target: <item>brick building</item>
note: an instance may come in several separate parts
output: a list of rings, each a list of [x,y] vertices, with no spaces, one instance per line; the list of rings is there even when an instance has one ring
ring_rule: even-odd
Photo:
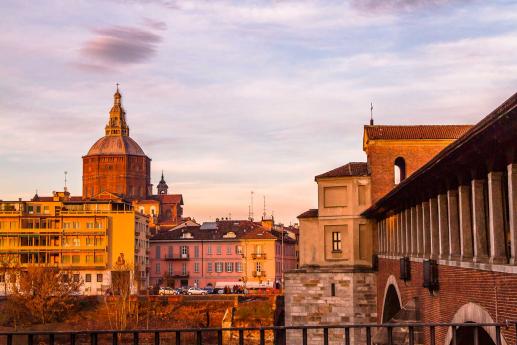
[[[413,126],[397,126],[377,125],[371,124],[364,127],[363,147],[368,162],[351,162],[315,177],[318,187],[318,208],[308,210],[300,215],[300,268],[286,274],[286,325],[297,325],[359,323],[375,322],[377,318],[377,277],[372,268],[371,258],[375,248],[373,239],[375,232],[369,220],[361,214],[371,205],[467,131],[472,126],[435,125]],[[341,344],[343,340],[343,330],[334,330],[329,333],[329,344]],[[297,332],[289,332],[288,343],[296,344],[301,343],[301,335]],[[364,331],[355,330],[351,335],[352,342],[357,345],[364,336]],[[314,332],[309,335],[310,342],[323,341],[323,333]]]
[[[83,159],[83,199],[107,199],[112,198],[125,200],[131,202],[136,209],[150,217],[150,226],[152,232],[162,229],[169,229],[182,222],[183,208],[183,198],[181,194],[168,194],[169,187],[164,178],[163,171],[157,187],[157,194],[153,194],[151,179],[151,160],[137,143],[129,135],[129,128],[126,121],[126,113],[122,105],[122,96],[117,87],[114,97],[114,103],[109,113],[109,119],[105,129],[105,135],[95,142]]]
[[[516,268],[517,246],[517,167],[517,143],[514,138],[517,127],[517,93],[501,105],[456,141],[450,145],[381,198],[363,214],[373,220],[376,230],[378,259],[377,292],[379,322],[399,321],[452,322],[502,322],[513,319],[517,313],[517,272]],[[454,335],[458,344],[474,344],[474,328],[437,329],[436,343],[450,345]],[[495,329],[484,327],[479,332],[478,344],[487,345],[496,344]],[[502,329],[503,344],[515,343],[515,333]],[[378,343],[383,343],[383,335],[379,334],[376,339]],[[400,343],[407,343],[407,338],[400,334]]]

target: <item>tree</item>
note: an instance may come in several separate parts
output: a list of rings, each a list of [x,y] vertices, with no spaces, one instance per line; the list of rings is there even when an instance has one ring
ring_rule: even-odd
[[[4,295],[7,297],[9,280],[15,273],[19,267],[19,254],[5,253],[0,255],[0,273],[3,277],[4,291]]]
[[[18,315],[25,315],[26,318],[34,319],[38,322],[44,324],[49,322],[62,320],[77,304],[77,295],[83,283],[80,279],[74,279],[76,276],[72,271],[62,270],[56,267],[40,266],[28,266],[26,270],[18,270],[13,279],[10,279],[10,288],[11,292],[8,297],[10,304],[16,308],[19,308]]]

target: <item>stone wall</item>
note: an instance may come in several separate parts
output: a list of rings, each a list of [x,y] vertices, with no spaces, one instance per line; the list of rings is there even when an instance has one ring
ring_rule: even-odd
[[[311,325],[319,326],[326,325],[337,325],[365,323],[375,323],[377,319],[376,300],[376,276],[371,270],[363,269],[359,270],[348,268],[330,268],[328,269],[302,269],[286,273],[285,278],[285,318],[286,326]],[[343,344],[344,334],[343,330],[329,330],[329,344]],[[308,330],[308,343],[313,344],[323,343],[323,330]],[[288,331],[287,338],[287,344],[302,344],[302,334],[301,330]],[[352,332],[351,336],[352,344],[365,344],[364,334],[360,335]],[[335,287],[335,296],[331,296],[333,283]]]

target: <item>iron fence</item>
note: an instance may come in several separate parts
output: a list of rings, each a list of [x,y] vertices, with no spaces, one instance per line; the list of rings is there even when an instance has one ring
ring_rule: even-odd
[[[278,326],[262,327],[157,329],[111,330],[37,331],[0,332],[0,340],[7,345],[23,344],[34,345],[59,345],[63,344],[78,345],[86,344],[93,345],[109,344],[158,345],[172,344],[179,345],[191,344],[196,345],[213,345],[234,344],[243,345],[254,344],[261,345],[272,344],[276,345],[295,344],[327,345],[337,343],[347,345],[359,344],[372,345],[395,345],[404,343],[410,345],[425,344],[438,345],[437,333],[448,340],[447,344],[454,345],[459,345],[458,333],[459,329],[471,331],[469,345],[483,345],[481,333],[485,331],[494,345],[513,344],[517,345],[517,321],[507,321],[503,323],[409,323],[323,325],[313,326]],[[296,337],[297,341],[286,341],[287,332]],[[509,337],[503,343],[502,332]],[[318,335],[318,342],[310,336]],[[404,342],[400,337],[401,331],[404,335]],[[336,339],[336,331],[340,332]],[[444,344],[442,339],[439,344]],[[464,339],[460,342],[465,343]]]

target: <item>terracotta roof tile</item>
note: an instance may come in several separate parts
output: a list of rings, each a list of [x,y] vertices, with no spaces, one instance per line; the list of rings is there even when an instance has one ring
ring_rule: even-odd
[[[322,178],[338,177],[357,176],[368,176],[369,174],[368,168],[366,162],[351,162],[322,174],[316,176],[315,179]]]
[[[467,132],[473,125],[424,125],[402,126],[378,125],[364,126],[365,134],[369,140],[383,139],[386,140],[393,139],[457,139]]]
[[[318,209],[309,209],[298,216],[297,218],[314,218],[318,217]]]

